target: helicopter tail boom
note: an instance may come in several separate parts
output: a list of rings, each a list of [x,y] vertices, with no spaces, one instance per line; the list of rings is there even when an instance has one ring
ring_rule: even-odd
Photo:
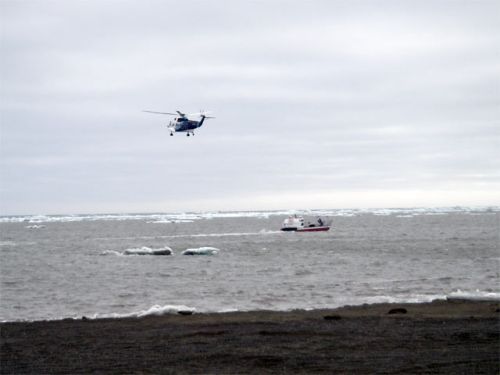
[[[199,123],[198,127],[201,127],[203,124],[206,118],[207,119],[211,119],[216,117],[210,116],[206,116],[206,115],[202,113],[200,116],[201,116],[201,119]]]

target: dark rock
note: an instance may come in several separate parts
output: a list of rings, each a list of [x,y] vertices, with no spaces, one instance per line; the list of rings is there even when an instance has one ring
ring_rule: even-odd
[[[388,314],[406,314],[407,312],[408,311],[404,308],[395,308],[390,310],[389,309]]]
[[[326,320],[341,320],[341,316],[339,315],[327,315],[323,317],[325,321]]]

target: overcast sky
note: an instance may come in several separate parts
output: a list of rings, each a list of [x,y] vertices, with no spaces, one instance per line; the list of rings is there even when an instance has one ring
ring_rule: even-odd
[[[500,204],[500,1],[285,1],[20,1],[0,0],[1,52],[0,214],[141,212],[364,207],[398,207]],[[145,109],[167,112],[209,110],[216,116],[189,138],[180,132],[171,138],[165,125],[170,118],[141,112]]]

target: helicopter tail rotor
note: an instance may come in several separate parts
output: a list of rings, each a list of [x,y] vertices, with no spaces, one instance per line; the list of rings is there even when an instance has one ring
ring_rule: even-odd
[[[213,114],[209,111],[201,110],[198,113],[190,114],[192,116],[199,116],[203,118],[216,118],[214,117],[209,115]]]

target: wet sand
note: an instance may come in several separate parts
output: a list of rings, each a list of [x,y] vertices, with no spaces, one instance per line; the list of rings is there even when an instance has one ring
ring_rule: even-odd
[[[289,374],[312,373],[371,374],[376,373],[399,374],[433,373],[452,374],[500,374],[500,304],[496,302],[477,302],[456,300],[417,304],[378,304],[327,310],[280,312],[263,311],[214,314],[172,315],[137,318],[91,320],[84,319],[26,323],[1,323],[1,374],[75,374],[79,373],[192,374]]]

